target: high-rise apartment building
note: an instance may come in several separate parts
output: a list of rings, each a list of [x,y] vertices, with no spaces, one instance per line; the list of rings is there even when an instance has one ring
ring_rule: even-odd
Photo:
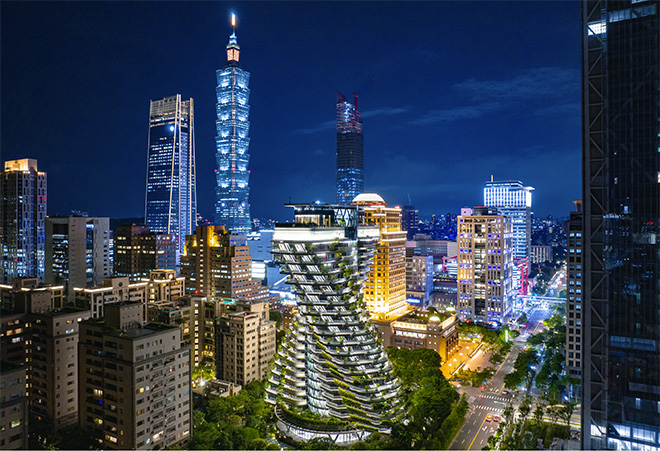
[[[145,222],[151,232],[159,234],[174,234],[177,240],[177,256],[183,251],[185,236],[193,232],[196,226],[197,210],[196,173],[194,129],[194,114],[193,99],[183,100],[180,94],[150,101],[149,137],[147,164],[145,215]]]
[[[149,227],[145,225],[126,224],[118,226],[114,239],[114,276],[128,276],[132,282],[136,282],[144,278],[149,277],[149,273],[154,270],[163,269],[176,270],[176,262],[177,240],[175,234],[157,234],[150,231]]]
[[[391,365],[371,321],[363,299],[362,288],[379,236],[378,226],[372,225],[358,225],[358,206],[331,206],[311,204],[295,204],[295,223],[277,224],[273,237],[273,251],[296,295],[298,310],[291,323],[282,349],[277,353],[268,386],[266,400],[284,411],[293,407],[308,408],[314,413],[353,422],[364,431],[389,430],[386,421],[395,417],[400,410],[399,382],[393,374]],[[309,439],[314,437],[314,431],[295,432],[295,428],[291,427],[286,431]],[[358,435],[347,437],[340,433],[336,437],[337,444],[356,439]],[[319,436],[328,434],[324,430]]]
[[[219,300],[225,298],[257,300],[268,300],[270,296],[268,288],[261,285],[261,280],[252,278],[252,259],[249,254],[245,235],[239,235],[227,230],[222,226],[198,226],[194,235],[187,235],[185,249],[181,259],[181,274],[186,280],[186,293],[193,297],[206,297],[210,300]]]
[[[364,285],[364,298],[367,307],[373,319],[390,319],[404,314],[409,308],[406,298],[406,232],[401,230],[401,210],[397,207],[388,207],[386,202],[378,195],[373,193],[362,193],[355,197],[352,203],[358,206],[364,214],[362,221],[366,224],[373,224],[379,227],[379,240],[371,267]]]
[[[270,363],[276,351],[276,321],[269,321],[269,307],[268,302],[236,302],[237,311],[216,320],[215,339],[216,378],[244,386],[255,380],[262,380],[267,376],[270,370]]]
[[[527,294],[528,284],[527,278],[529,270],[531,238],[531,212],[533,187],[525,186],[519,181],[491,181],[484,187],[484,206],[489,207],[496,207],[499,214],[509,217],[511,221],[513,237],[514,281],[514,287],[521,294]]]
[[[143,313],[146,319],[149,307],[172,303],[177,301],[184,293],[185,281],[184,277],[177,277],[175,270],[157,270],[149,272],[148,278],[144,278],[138,282],[131,282],[128,277],[105,277],[101,285],[88,288],[74,288],[75,297],[74,301],[76,306],[91,310],[91,318],[104,318],[106,305],[128,301],[141,303],[143,307]]]
[[[363,125],[357,106],[357,95],[353,94],[354,102],[349,101],[338,91],[337,96],[337,109],[336,126],[337,138],[336,149],[337,171],[336,175],[337,191],[337,204],[344,205],[350,204],[356,196],[364,192],[364,146]]]
[[[216,172],[217,185],[216,190],[217,200],[215,214],[215,223],[233,232],[247,234],[251,229],[251,222],[249,198],[249,172],[248,168],[249,158],[249,82],[250,74],[239,67],[239,57],[240,49],[234,29],[226,47],[227,63],[223,68],[216,71],[217,84],[216,91],[216,156],[218,168]],[[235,27],[235,16],[232,16],[232,26]]]
[[[6,161],[0,179],[0,283],[10,283],[14,279],[22,277],[37,277],[40,281],[44,281],[45,256],[45,222],[47,211],[47,178],[45,172],[39,172],[37,166],[37,160],[31,159],[16,160]]]
[[[172,446],[190,438],[192,431],[192,404],[190,346],[182,342],[180,327],[156,323],[144,324],[143,309],[140,303],[125,302],[108,305],[105,319],[83,321],[80,326],[80,365],[79,374],[80,392],[85,395],[80,397],[80,428],[91,436],[102,449],[159,449]]]
[[[567,249],[566,266],[567,274],[566,315],[567,319],[566,340],[566,373],[568,377],[580,378],[582,374],[582,367],[581,363],[583,354],[582,331],[583,313],[582,309],[583,289],[582,281],[583,265],[583,224],[582,201],[574,201],[576,205],[576,210],[571,212],[567,227]]]
[[[28,374],[28,396],[31,416],[37,420],[47,422],[58,429],[72,425],[78,421],[79,411],[79,352],[78,347],[80,322],[91,317],[90,311],[68,306],[61,309],[28,315],[26,330],[29,335],[29,342],[27,346]]]
[[[406,297],[409,303],[413,299],[418,299],[421,307],[424,308],[429,305],[433,289],[433,255],[415,255],[415,248],[406,248]]]
[[[43,312],[53,309],[58,309],[64,307],[64,286],[55,286],[39,283],[37,278],[22,278],[20,279],[15,279],[11,285],[0,285],[0,304],[3,310],[26,313],[30,312],[34,313]]]
[[[109,218],[75,217],[46,217],[46,277],[46,284],[65,284],[68,299],[73,300],[74,287],[83,288],[100,284],[105,277],[111,276],[112,270],[110,263],[110,237]]]
[[[533,264],[553,261],[553,250],[552,246],[542,245],[531,245],[530,248],[530,254],[531,262],[529,262]]]
[[[660,314],[658,309],[660,270],[660,151],[660,4],[656,1],[633,0],[629,1],[587,0],[582,2],[583,86],[583,257],[583,347],[582,449],[657,449],[660,435],[660,351]]]
[[[415,233],[417,233],[419,226],[418,210],[414,206],[410,205],[405,206],[401,207],[401,229],[407,232],[407,239],[411,241],[414,237]]]
[[[0,450],[7,450],[28,449],[28,414],[26,384],[26,370],[24,365],[14,363],[3,359],[0,363]]]
[[[475,207],[473,212],[466,208],[458,218],[457,230],[458,250],[458,269],[457,280],[459,317],[463,320],[504,322],[506,316],[511,313],[513,301],[512,268],[513,264],[512,233],[511,219],[506,216],[495,214],[486,207]]]

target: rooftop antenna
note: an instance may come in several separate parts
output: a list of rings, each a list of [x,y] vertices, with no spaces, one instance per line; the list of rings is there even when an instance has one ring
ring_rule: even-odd
[[[495,175],[491,174],[491,182],[495,181],[494,180],[494,176]]]
[[[231,25],[233,29],[233,35],[235,35],[236,25],[236,17],[235,13],[232,13],[231,18]]]
[[[407,193],[408,199],[408,205],[411,206],[412,206],[412,203],[411,198],[409,193]]]

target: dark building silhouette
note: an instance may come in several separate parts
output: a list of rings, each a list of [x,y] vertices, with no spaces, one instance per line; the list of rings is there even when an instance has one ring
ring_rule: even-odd
[[[175,234],[158,234],[151,232],[149,227],[145,225],[125,224],[118,226],[115,238],[114,255],[114,275],[129,277],[133,283],[143,278],[148,278],[151,271],[159,269],[176,269],[176,256],[177,242]]]
[[[419,229],[418,210],[414,206],[410,205],[406,205],[401,208],[401,229],[407,232],[407,239],[412,240]]]
[[[584,223],[583,278],[583,347],[582,449],[657,449],[660,432],[660,246],[660,138],[658,132],[660,116],[660,4],[656,1],[625,1],[589,0],[582,3],[583,83],[583,189]]]

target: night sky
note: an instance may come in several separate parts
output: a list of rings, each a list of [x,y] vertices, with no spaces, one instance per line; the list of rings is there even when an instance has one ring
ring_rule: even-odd
[[[81,210],[95,216],[128,217],[144,215],[149,101],[179,93],[194,99],[199,213],[212,219],[215,202],[215,71],[225,65],[230,12],[237,13],[241,68],[250,72],[250,155],[252,216],[287,220],[291,215],[284,202],[335,201],[335,106],[337,89],[349,97],[355,90],[365,126],[365,191],[377,192],[391,205],[407,205],[409,195],[421,215],[459,213],[461,207],[483,203],[482,185],[494,174],[496,180],[519,179],[535,188],[533,209],[537,216],[566,216],[580,195],[581,153],[580,88],[580,2],[439,2],[368,2],[179,3],[175,2],[3,2],[1,6],[1,159],[37,158],[40,170],[48,173],[48,212],[52,215]]]

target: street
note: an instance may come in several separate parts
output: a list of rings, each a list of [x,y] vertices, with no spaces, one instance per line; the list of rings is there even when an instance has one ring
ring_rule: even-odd
[[[495,434],[500,423],[495,417],[501,421],[505,406],[512,405],[517,408],[522,398],[522,394],[504,393],[504,377],[513,370],[514,363],[519,353],[524,349],[527,338],[531,335],[542,332],[544,326],[541,322],[551,315],[551,311],[546,308],[533,308],[527,313],[528,320],[520,335],[516,340],[510,353],[500,365],[490,382],[485,382],[483,391],[480,387],[459,387],[459,393],[465,393],[470,407],[468,413],[466,421],[450,446],[451,450],[479,450],[486,445],[489,437]],[[485,368],[488,364],[488,353],[480,351],[464,365],[474,369],[478,367]],[[492,419],[488,420],[487,415],[492,415]]]

